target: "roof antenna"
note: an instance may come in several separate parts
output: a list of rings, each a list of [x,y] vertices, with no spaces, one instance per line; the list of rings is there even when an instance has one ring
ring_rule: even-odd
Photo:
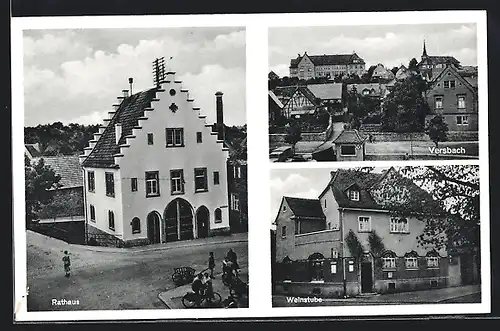
[[[133,95],[133,91],[132,89],[133,83],[133,79],[131,76],[129,79],[128,77],[128,81],[130,86],[130,95]]]
[[[153,80],[154,84],[156,87],[160,87],[162,82],[165,80],[165,62],[164,57],[160,57],[162,58],[156,58],[153,62]]]

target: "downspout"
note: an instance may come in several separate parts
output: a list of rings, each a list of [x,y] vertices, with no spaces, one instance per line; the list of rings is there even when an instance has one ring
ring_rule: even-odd
[[[85,232],[84,243],[87,244],[88,242],[88,228],[87,221],[88,223],[87,214],[87,208],[86,210],[87,205],[86,190],[87,186],[86,181],[85,170],[82,165],[83,179],[83,194],[84,202],[83,200],[84,206],[84,221],[85,219],[84,228]]]
[[[343,297],[346,298],[347,294],[346,273],[345,269],[344,244],[344,233],[343,214],[344,210],[343,208],[339,208],[340,223],[341,241],[342,260],[343,280],[343,289],[344,293]]]

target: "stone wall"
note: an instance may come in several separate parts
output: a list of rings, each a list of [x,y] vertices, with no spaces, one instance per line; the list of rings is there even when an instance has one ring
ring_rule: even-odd
[[[290,295],[297,296],[306,296],[326,298],[341,298],[344,294],[344,287],[342,282],[338,282],[332,283],[328,282],[322,283],[300,282],[285,282],[287,281],[277,283],[274,288],[274,294]],[[347,296],[357,296],[360,292],[360,285],[356,282],[346,282],[346,292]]]
[[[375,142],[405,141],[431,141],[428,135],[422,132],[412,133],[381,132],[362,131],[365,135],[369,135],[369,134],[373,137]],[[478,141],[478,131],[448,131],[448,141]]]

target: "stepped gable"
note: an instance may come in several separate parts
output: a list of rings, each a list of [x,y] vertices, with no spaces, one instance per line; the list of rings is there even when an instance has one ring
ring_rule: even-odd
[[[151,106],[151,101],[155,98],[158,88],[153,88],[132,95],[124,99],[121,103],[116,112],[104,131],[102,135],[90,153],[82,163],[83,167],[106,168],[112,168],[117,167],[114,161],[113,155],[120,153],[120,149],[116,143],[115,138],[115,124],[121,123],[122,127],[122,135],[118,143],[123,145],[126,141],[125,136],[132,134],[132,129],[138,125],[138,119],[144,115],[144,109]]]
[[[299,217],[318,218],[325,219],[326,217],[323,212],[320,201],[319,199],[308,199],[302,198],[284,197],[290,208],[295,216]]]

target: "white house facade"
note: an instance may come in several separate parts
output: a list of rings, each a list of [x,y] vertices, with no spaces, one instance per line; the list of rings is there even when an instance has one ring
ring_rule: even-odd
[[[85,206],[88,241],[103,245],[136,245],[169,242],[210,236],[229,229],[228,189],[226,163],[229,153],[223,142],[223,132],[213,132],[211,124],[207,123],[199,108],[194,106],[187,89],[182,88],[181,81],[175,80],[175,72],[168,72],[164,80],[157,87],[128,96],[127,89],[113,111],[85,150],[85,154],[80,157],[85,177]],[[216,92],[218,119],[222,122],[222,92]]]

